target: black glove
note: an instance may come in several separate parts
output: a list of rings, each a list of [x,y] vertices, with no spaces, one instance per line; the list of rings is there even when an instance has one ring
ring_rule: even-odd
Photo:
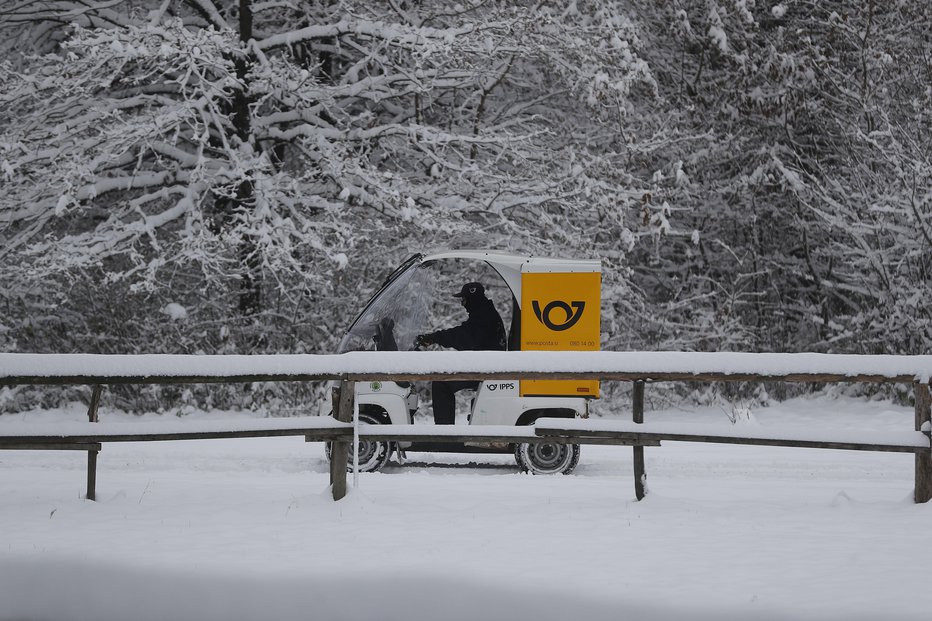
[[[416,345],[420,347],[427,346],[433,343],[433,341],[430,336],[431,335],[426,335],[422,334],[417,336],[416,341]]]

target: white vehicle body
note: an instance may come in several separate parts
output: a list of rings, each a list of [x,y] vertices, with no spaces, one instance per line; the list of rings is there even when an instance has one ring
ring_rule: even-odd
[[[559,416],[558,411],[568,418],[571,411],[574,417],[588,417],[588,399],[575,397],[520,397],[517,380],[482,381],[473,398],[468,419],[470,425],[505,425],[512,426],[526,424],[534,421],[522,422],[529,418],[526,413],[534,414],[540,411],[549,411],[551,416]],[[419,400],[409,384],[404,386],[394,382],[383,381],[379,382],[357,382],[355,388],[355,398],[362,411],[382,410],[379,416],[386,418],[383,422],[393,424],[413,424]]]

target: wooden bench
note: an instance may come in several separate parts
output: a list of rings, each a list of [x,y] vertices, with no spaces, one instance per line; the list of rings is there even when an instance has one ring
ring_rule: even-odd
[[[921,458],[932,455],[932,437],[921,431],[878,432],[846,430],[841,432],[824,430],[801,433],[775,428],[760,427],[752,429],[737,427],[730,433],[726,429],[693,423],[667,423],[653,422],[570,420],[555,418],[537,420],[536,431],[539,435],[568,442],[618,444],[639,447],[660,445],[661,441],[776,446],[917,454],[917,465]],[[634,468],[635,494],[639,500],[644,499],[647,476],[642,453]]]
[[[327,417],[258,419],[242,421],[202,421],[112,422],[75,422],[32,425],[9,425],[0,430],[0,450],[79,450],[88,452],[86,499],[96,500],[96,475],[98,455],[105,443],[142,442],[265,437],[302,436],[309,440],[328,441],[352,439],[353,433],[352,426]]]
[[[732,428],[693,423],[643,422],[643,383],[635,383],[634,416],[632,421],[606,420],[573,420],[554,418],[539,418],[535,426],[536,433],[545,437],[580,443],[594,443],[599,440],[607,444],[634,445],[634,473],[636,498],[641,501],[646,493],[646,474],[643,446],[660,445],[661,441],[713,443],[910,453],[915,454],[916,502],[927,502],[930,472],[929,464],[932,455],[932,424],[920,422],[922,403],[917,403],[917,424],[922,430],[887,431],[839,430],[793,430],[774,427],[751,427],[743,425]]]

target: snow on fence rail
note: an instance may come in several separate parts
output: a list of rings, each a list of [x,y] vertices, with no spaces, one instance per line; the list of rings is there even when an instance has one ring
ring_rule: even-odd
[[[353,352],[335,355],[128,355],[0,353],[0,385],[27,384],[76,384],[193,383],[273,381],[366,380],[506,379],[594,379],[624,381],[733,381],[870,382],[929,383],[932,373],[932,356],[746,353],[640,352]]]
[[[932,453],[930,435],[932,356],[737,353],[630,352],[353,352],[339,355],[214,356],[185,355],[0,354],[0,385],[62,385],[91,384],[94,388],[88,412],[89,421],[95,423],[102,385],[112,384],[232,383],[266,381],[341,380],[341,386],[351,387],[354,381],[390,380],[395,381],[515,379],[596,379],[634,382],[633,424],[608,428],[588,421],[536,430],[534,435],[569,442],[615,443],[634,446],[635,491],[639,500],[644,494],[644,446],[657,446],[661,440],[716,442],[915,452],[915,502],[932,501]],[[669,429],[643,424],[644,383],[658,381],[753,381],[913,383],[915,391],[915,432],[890,439],[837,436],[823,438],[753,437],[704,433],[696,429]],[[334,440],[331,479],[335,500],[344,497],[347,473],[342,466],[348,453],[354,391],[341,389],[334,400],[335,421],[303,427],[297,422],[264,424],[263,429],[178,430],[121,436],[117,433],[68,433],[61,429],[40,437],[0,437],[0,448],[82,449],[88,451],[88,499],[94,499],[97,454],[101,442],[269,435],[304,435],[309,440]],[[363,431],[365,435],[381,434],[399,441],[420,438],[422,431],[386,429]],[[501,436],[529,442],[527,430],[503,431]],[[463,432],[451,429],[430,432],[448,432],[464,437]],[[477,431],[473,440],[483,440]]]

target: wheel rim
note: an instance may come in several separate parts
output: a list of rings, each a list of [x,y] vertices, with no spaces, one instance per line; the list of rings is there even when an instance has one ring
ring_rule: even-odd
[[[359,441],[359,456],[358,461],[360,470],[364,470],[374,465],[378,458],[380,450],[380,442],[366,441]],[[352,466],[352,447],[348,455],[348,466]]]
[[[571,455],[571,451],[568,445],[557,443],[545,443],[527,443],[526,453],[528,464],[532,466],[535,471],[546,473],[558,472],[564,468]]]
[[[387,461],[387,454],[390,449],[387,442],[365,440],[359,439],[358,462],[360,471],[369,471],[374,469],[378,469],[385,463],[379,463],[383,458]],[[379,420],[367,414],[360,414],[359,419],[360,423],[373,424],[380,424]],[[348,453],[348,458],[347,465],[348,469],[352,469],[353,461],[352,444]]]
[[[377,471],[388,462],[393,447],[390,443],[382,441],[359,440],[358,460],[359,472]],[[381,422],[368,414],[362,414],[359,419],[361,423],[377,424]],[[347,471],[353,471],[353,459],[352,444],[351,442],[347,454]],[[325,449],[328,460],[332,458],[332,444],[328,442]]]

